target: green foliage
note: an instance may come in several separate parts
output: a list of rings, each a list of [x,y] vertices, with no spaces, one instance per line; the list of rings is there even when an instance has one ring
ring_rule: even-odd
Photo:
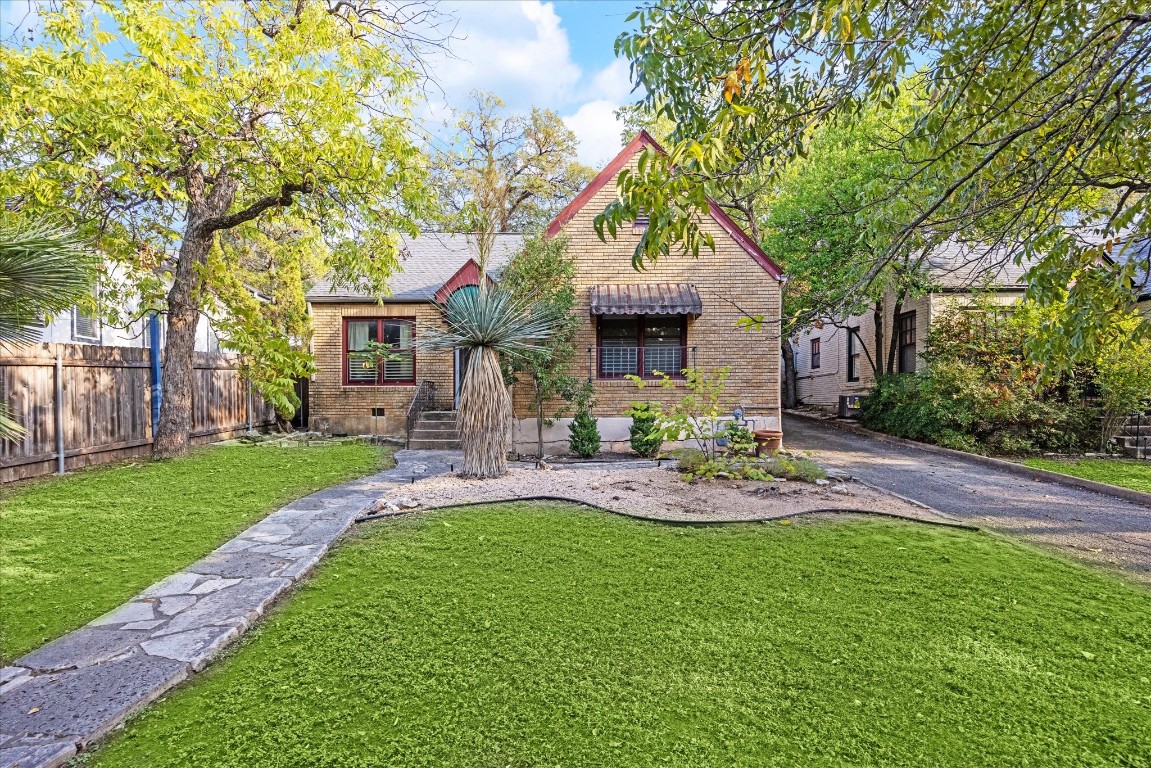
[[[1151,339],[1138,337],[1137,332],[1141,319],[1133,312],[1115,320],[1115,334],[1104,342],[1094,366],[1094,379],[1100,391],[1101,413],[1103,422],[1102,441],[1104,445],[1114,436],[1127,416],[1133,412],[1151,409]]]
[[[504,102],[495,94],[473,91],[470,96],[475,105],[471,110],[454,110],[454,127],[459,133],[457,144],[463,149],[438,152],[432,162],[434,183],[446,209],[437,223],[449,231],[475,231],[475,212],[468,209],[472,206],[486,213],[494,232],[526,232],[543,229],[568,201],[590,181],[595,171],[577,162],[578,138],[555,111],[533,107],[528,115],[506,115]]]
[[[379,764],[474,766],[482,753],[514,766],[548,763],[573,768],[600,766],[795,766],[812,764],[847,765],[881,752],[884,763],[906,767],[1043,764],[1087,767],[1145,763],[1149,616],[1146,590],[996,536],[888,521],[824,521],[814,524],[695,527],[653,525],[569,506],[520,503],[431,514],[371,524],[336,548],[312,579],[269,615],[258,634],[111,736],[93,760],[103,768],[210,768],[327,766],[337,768]],[[573,713],[595,726],[572,728]]]
[[[632,421],[629,427],[630,443],[633,450],[641,457],[650,458],[659,454],[663,441],[663,436],[658,427],[658,410],[653,408],[652,404],[644,402],[633,402],[625,415],[630,416]]]
[[[751,431],[745,426],[731,421],[726,424],[717,436],[726,441],[728,453],[735,456],[746,456],[754,454],[756,450],[756,443]]]
[[[522,248],[514,255],[500,276],[500,285],[518,299],[557,318],[557,326],[542,348],[506,361],[510,378],[526,378],[532,389],[532,409],[537,415],[538,455],[543,456],[542,427],[551,425],[567,411],[568,403],[576,399],[579,389],[586,382],[570,374],[576,352],[572,341],[581,324],[573,309],[575,303],[574,260],[568,251],[568,239],[562,235],[552,238],[539,234],[526,239]]]
[[[680,448],[676,453],[679,471],[692,474],[697,473],[704,464],[708,462],[708,457],[700,450],[693,448]]]
[[[193,562],[278,507],[308,493],[385,468],[391,451],[360,444],[327,445],[293,448],[254,445],[210,447],[196,450],[188,458],[174,461],[116,464],[0,489],[0,595],[0,661],[9,661],[119,606],[145,588]]]
[[[874,110],[896,134],[866,149],[897,149],[902,164],[884,172],[886,193],[874,196],[856,214],[861,240],[871,240],[878,267],[900,258],[907,247],[961,238],[1001,244],[1016,258],[1035,255],[1043,262],[1031,278],[1032,295],[1046,303],[1070,286],[1069,312],[1047,357],[1054,360],[1091,347],[1105,334],[1106,314],[1131,299],[1124,266],[1105,264],[1119,234],[1134,238],[1151,235],[1150,149],[1130,139],[1151,130],[1145,103],[1147,50],[1151,47],[1151,23],[1140,0],[1121,0],[1099,6],[1074,0],[1038,3],[862,2],[711,3],[706,0],[672,0],[647,4],[632,16],[635,26],[617,40],[617,53],[630,59],[646,108],[677,126],[667,156],[648,153],[635,173],[620,174],[620,200],[607,208],[596,226],[612,235],[641,208],[652,210],[652,225],[632,255],[636,263],[657,260],[674,249],[695,253],[711,244],[699,221],[708,210],[704,191],[745,177],[774,188],[813,148],[825,128]],[[1092,222],[1090,237],[1064,227],[1067,221]],[[1075,279],[1093,264],[1099,279]],[[1142,322],[1139,334],[1151,334],[1151,323]]]
[[[761,482],[769,482],[780,479],[813,483],[817,480],[826,478],[826,472],[816,463],[809,459],[777,453],[771,456],[759,458],[747,453],[729,453],[715,456],[711,459],[685,462],[681,458],[678,468],[684,480],[690,482],[696,479],[736,478]]]
[[[582,458],[592,458],[598,453],[601,446],[601,438],[598,429],[598,420],[592,416],[588,410],[582,408],[577,410],[569,427],[569,446],[573,453]]]
[[[192,3],[163,3],[63,0],[40,9],[43,32],[34,42],[0,46],[0,85],[7,107],[0,112],[0,205],[17,207],[25,217],[56,217],[88,236],[147,308],[167,311],[165,365],[177,374],[166,376],[157,451],[174,453],[186,450],[191,394],[189,388],[194,325],[198,317],[237,296],[231,278],[247,283],[253,272],[271,272],[295,258],[290,252],[301,240],[322,239],[322,268],[338,285],[384,294],[398,255],[398,231],[414,235],[433,204],[424,158],[407,118],[418,82],[412,42],[398,17],[383,4],[209,0]],[[239,318],[241,343],[260,386],[282,394],[281,382],[304,366],[275,341],[289,325],[261,311]],[[286,211],[292,223],[260,243],[257,229]],[[278,279],[294,281],[294,308],[299,309],[307,270],[283,271]],[[238,236],[221,246],[238,252],[207,266],[219,234],[234,232]],[[293,341],[293,351],[307,351],[306,337]]]
[[[1028,338],[1041,332],[1037,324],[1041,316],[1026,305],[1010,308],[997,307],[988,301],[978,301],[970,308],[953,307],[934,318],[924,354],[926,369],[913,374],[889,374],[878,377],[861,408],[860,420],[864,426],[894,435],[921,440],[961,450],[1007,454],[1023,454],[1041,451],[1072,451],[1090,447],[1094,442],[1094,412],[1080,397],[1081,383],[1072,377],[1052,385],[1043,385],[1039,366],[1029,361],[1024,352]]]
[[[86,242],[75,233],[43,223],[35,224],[18,222],[14,216],[0,210],[4,217],[0,222],[0,354],[9,346],[34,340],[45,320],[89,296],[95,280],[96,262]],[[14,420],[5,401],[6,392],[0,387],[0,440],[14,440],[25,434],[25,428]]]
[[[724,414],[723,398],[727,379],[730,374],[730,366],[714,370],[710,375],[699,369],[684,369],[682,383],[663,372],[655,372],[659,378],[657,385],[666,390],[677,389],[682,386],[687,392],[677,397],[671,404],[654,403],[652,408],[657,424],[656,434],[665,442],[691,441],[709,461],[715,456],[715,440],[725,427],[721,418]],[[627,376],[641,390],[649,384],[640,377]]]

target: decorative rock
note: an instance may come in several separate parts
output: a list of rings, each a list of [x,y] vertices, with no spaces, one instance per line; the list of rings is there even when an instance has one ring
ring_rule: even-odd
[[[398,502],[398,506],[403,509],[412,509],[417,508],[420,506],[419,502],[409,498],[410,499],[404,499]]]
[[[818,486],[826,486],[830,484],[830,481],[829,481],[825,479],[817,479],[814,483]]]
[[[850,490],[848,489],[846,485],[841,484],[837,484],[830,487],[831,492],[843,495],[852,495]]]

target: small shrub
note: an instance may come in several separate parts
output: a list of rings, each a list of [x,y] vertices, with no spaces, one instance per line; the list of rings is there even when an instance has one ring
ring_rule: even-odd
[[[689,448],[683,448],[678,451],[678,467],[681,472],[693,473],[698,473],[701,467],[707,462],[707,458],[703,452],[697,449]]]
[[[756,448],[756,443],[750,430],[746,427],[730,421],[719,435],[727,439],[729,453],[735,456],[745,456],[754,455]]]
[[[569,428],[569,447],[574,453],[582,458],[590,458],[596,455],[600,449],[601,439],[598,429],[598,420],[591,416],[590,412],[585,409],[577,411]]]
[[[658,414],[649,403],[633,403],[627,414],[633,419],[630,428],[630,444],[633,450],[642,457],[648,458],[656,456],[659,452],[663,442],[663,437],[658,428],[657,418]]]

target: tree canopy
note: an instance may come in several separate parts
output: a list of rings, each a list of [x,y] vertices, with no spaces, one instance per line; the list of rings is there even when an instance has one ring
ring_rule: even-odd
[[[221,233],[235,233],[233,244],[258,238],[260,225],[289,213],[325,243],[323,268],[339,283],[381,292],[397,263],[398,233],[415,234],[432,201],[423,157],[407,115],[420,82],[412,53],[418,49],[405,26],[420,3],[398,5],[367,0],[250,0],[239,4],[225,0],[173,3],[66,0],[42,11],[43,41],[0,47],[0,89],[7,107],[0,113],[0,202],[26,216],[62,214],[83,233],[92,235],[101,254],[136,277],[148,305],[165,310],[167,319],[163,403],[155,448],[160,456],[185,452],[190,424],[190,389],[195,327],[212,288],[237,276],[235,259],[209,259]],[[280,242],[266,241],[269,251],[280,252]],[[220,289],[217,300],[238,293]]]
[[[464,231],[476,229],[475,214],[478,209],[493,218],[490,225],[495,232],[527,232],[542,229],[572,197],[590,181],[595,171],[577,161],[578,138],[553,110],[534,108],[526,115],[506,113],[504,102],[494,94],[477,91],[471,94],[473,108],[455,110],[453,127],[460,133],[456,143],[436,153],[433,164],[435,185],[446,209],[440,222],[447,230]]]
[[[639,172],[621,178],[621,197],[601,218],[607,230],[644,210],[652,225],[636,247],[635,260],[657,259],[674,247],[694,251],[713,244],[697,223],[708,190],[754,175],[771,183],[808,152],[821,125],[856,118],[862,109],[894,109],[909,91],[910,118],[887,143],[903,167],[858,223],[867,227],[898,225],[868,275],[873,278],[917,240],[925,247],[959,235],[1001,248],[1004,258],[1039,257],[1032,290],[1039,297],[1071,285],[1073,302],[1103,309],[1124,301],[1129,269],[1117,267],[1098,280],[1075,280],[1113,248],[1117,238],[1151,235],[1146,192],[1151,191],[1148,92],[1151,87],[1151,15],[1135,0],[1099,4],[1082,1],[955,3],[935,0],[798,3],[793,0],[765,0],[720,4],[694,0],[673,0],[645,6],[633,15],[637,28],[617,40],[617,51],[630,58],[649,107],[676,125],[667,156],[649,153]],[[1098,337],[1083,325],[1068,344],[1089,351]]]

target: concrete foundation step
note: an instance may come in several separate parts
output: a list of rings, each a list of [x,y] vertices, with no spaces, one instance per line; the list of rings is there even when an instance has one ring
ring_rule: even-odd
[[[421,414],[410,435],[409,448],[423,450],[459,450],[460,446],[455,411],[428,411]]]

